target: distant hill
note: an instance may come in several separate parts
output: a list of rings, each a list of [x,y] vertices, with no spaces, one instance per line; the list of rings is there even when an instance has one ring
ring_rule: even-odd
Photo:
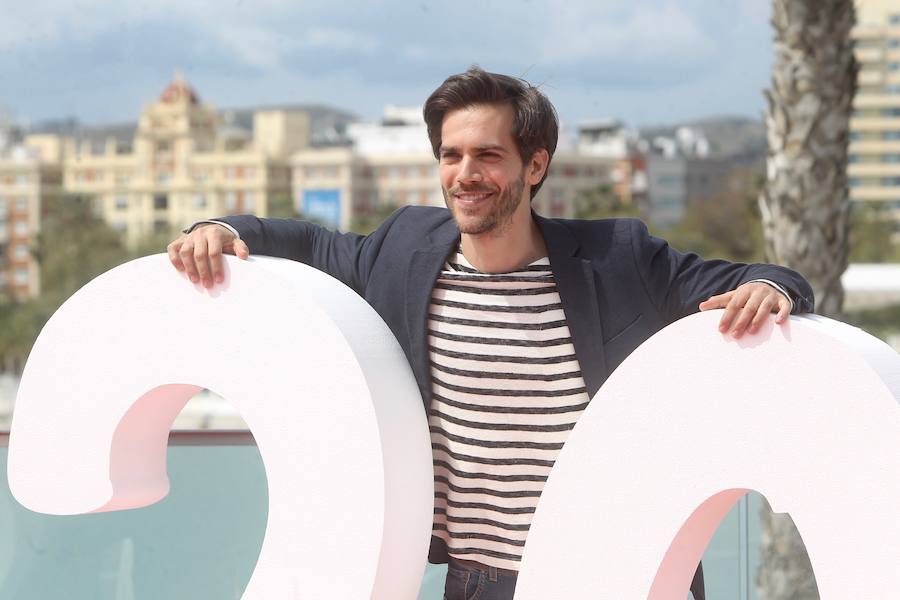
[[[648,139],[659,136],[673,137],[679,127],[689,127],[702,133],[710,143],[710,156],[724,158],[737,164],[748,165],[756,163],[765,159],[767,148],[765,124],[761,121],[745,117],[729,116],[718,116],[669,125],[643,128],[639,130],[641,137]]]

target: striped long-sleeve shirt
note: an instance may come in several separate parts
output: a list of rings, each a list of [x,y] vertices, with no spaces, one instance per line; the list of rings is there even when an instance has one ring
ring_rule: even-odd
[[[541,491],[562,445],[589,400],[548,259],[544,258],[514,273],[484,274],[471,267],[460,251],[447,262],[433,289],[428,326],[432,384],[432,397],[429,416],[435,471],[434,535],[444,539],[452,556],[502,568],[517,569],[528,530]]]

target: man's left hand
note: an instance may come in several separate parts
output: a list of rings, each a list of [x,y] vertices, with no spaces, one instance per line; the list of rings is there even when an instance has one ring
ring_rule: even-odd
[[[750,282],[741,285],[734,290],[710,298],[699,305],[701,311],[721,308],[725,309],[719,324],[719,332],[729,333],[735,338],[741,337],[745,332],[754,333],[759,330],[767,317],[772,313],[777,313],[775,320],[778,324],[782,323],[788,318],[792,305],[786,296],[765,282]]]

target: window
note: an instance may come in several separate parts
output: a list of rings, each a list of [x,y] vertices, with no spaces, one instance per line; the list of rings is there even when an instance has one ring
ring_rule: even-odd
[[[0,196],[0,213],[2,213],[6,211],[6,200],[4,197]]]
[[[28,226],[26,222],[22,221],[17,221],[14,226],[14,233],[19,236],[26,236],[28,233]]]
[[[161,219],[155,219],[153,225],[153,229],[155,233],[161,233],[167,231],[169,226],[168,221]]]
[[[860,155],[854,154],[850,154],[848,157],[848,163],[853,164],[855,164],[861,162],[861,159]]]
[[[896,71],[900,70],[900,63],[896,62],[892,62],[888,64],[888,69],[891,71]]]
[[[16,260],[23,261],[29,258],[29,249],[27,245],[23,244],[16,244],[14,248],[14,257]]]
[[[164,184],[169,183],[171,179],[171,172],[167,171],[160,171],[157,175],[157,182]]]
[[[890,187],[896,187],[900,186],[900,177],[885,177],[882,181],[882,185]]]
[[[115,230],[121,234],[127,233],[128,227],[128,223],[125,221],[118,220],[112,222],[112,226]]]
[[[28,183],[29,182],[29,178],[27,174],[17,174],[15,180],[16,184],[23,185]]]
[[[889,108],[887,109],[883,109],[881,115],[888,117],[893,117],[900,116],[900,108]]]
[[[14,273],[14,281],[16,285],[26,285],[28,282],[28,270],[24,268],[17,268]]]
[[[849,187],[860,187],[861,185],[861,179],[858,177],[852,177],[848,178],[848,183]]]
[[[237,198],[235,192],[226,192],[224,196],[224,207],[226,212],[232,213],[236,210],[237,206]]]
[[[243,211],[250,213],[255,212],[255,194],[251,192],[247,192],[244,196],[244,200]]]
[[[894,14],[896,15],[891,15],[889,18],[889,24],[892,25],[900,25],[900,14]]]
[[[15,209],[20,212],[25,212],[28,208],[28,200],[25,196],[21,196],[16,198]]]
[[[205,209],[207,206],[207,200],[205,194],[195,194],[192,201],[192,205],[194,209]]]
[[[171,144],[167,141],[159,141],[156,146],[156,152],[162,154],[167,153],[171,151]]]
[[[115,208],[118,210],[123,210],[128,209],[129,205],[129,200],[127,196],[119,195],[115,197],[114,202]]]
[[[900,48],[900,39],[891,39],[887,40],[887,47],[891,49]]]
[[[883,162],[888,163],[900,163],[900,154],[888,154],[883,156]]]
[[[882,137],[885,140],[900,140],[900,131],[886,131],[888,132],[883,132]]]
[[[168,207],[168,196],[165,194],[155,194],[153,199],[154,209],[157,210],[166,210]]]
[[[117,171],[115,174],[115,182],[118,184],[127,184],[130,180],[130,173],[123,171]]]

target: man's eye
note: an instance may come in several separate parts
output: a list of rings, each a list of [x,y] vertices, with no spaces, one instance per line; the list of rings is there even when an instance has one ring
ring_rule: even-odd
[[[500,159],[501,157],[499,153],[493,152],[486,152],[488,153],[483,153],[481,156],[483,160],[492,161],[496,161]]]
[[[458,160],[458,155],[454,153],[446,153],[441,155],[441,161],[444,162],[454,162],[452,161]]]

